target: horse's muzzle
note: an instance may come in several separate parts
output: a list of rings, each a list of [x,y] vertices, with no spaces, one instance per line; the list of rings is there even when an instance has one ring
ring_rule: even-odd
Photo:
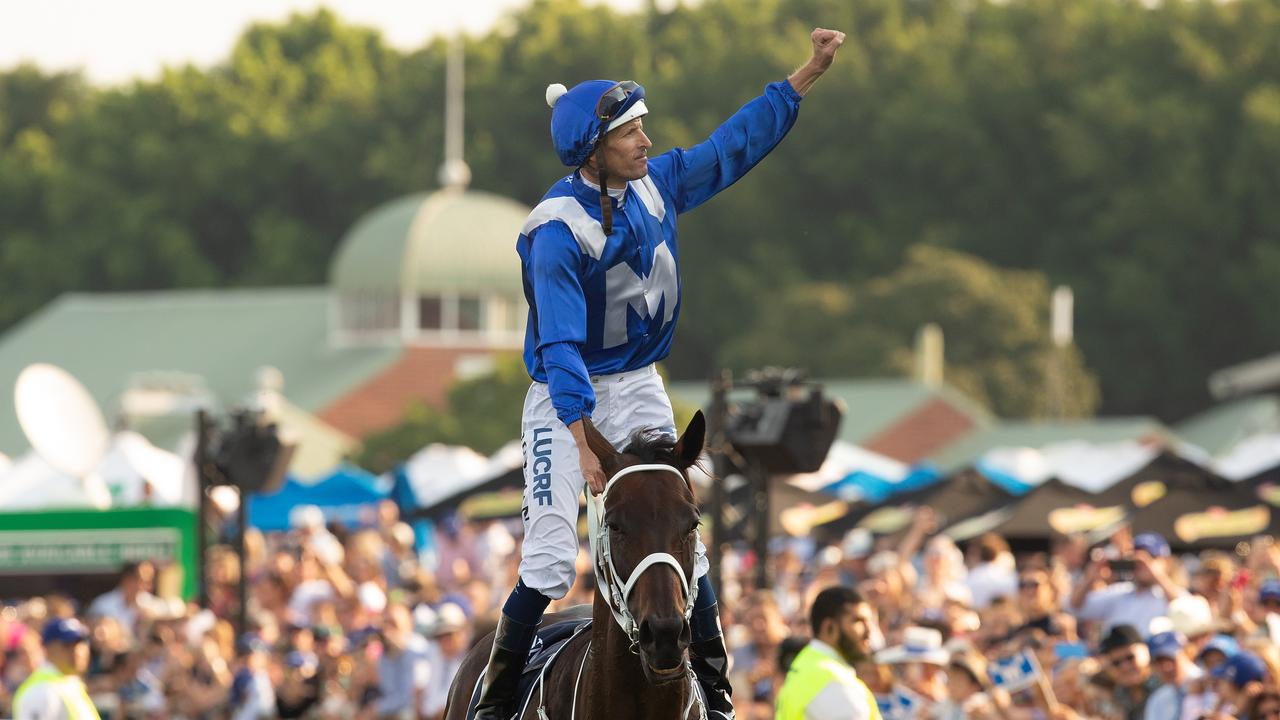
[[[690,626],[682,616],[666,618],[646,618],[640,623],[639,634],[641,656],[651,680],[657,682],[673,679],[683,674],[685,654],[690,642]]]

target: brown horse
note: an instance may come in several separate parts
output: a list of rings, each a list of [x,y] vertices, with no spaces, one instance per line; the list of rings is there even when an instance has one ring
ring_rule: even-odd
[[[701,717],[687,655],[690,638],[689,612],[694,601],[694,556],[700,515],[687,472],[702,452],[706,422],[699,411],[678,441],[650,431],[635,434],[626,449],[619,453],[588,421],[584,422],[588,444],[610,481],[603,496],[602,528],[596,542],[597,589],[590,630],[571,639],[546,673],[541,693],[536,689],[520,716],[521,720],[681,720]],[[453,680],[444,720],[465,720],[472,695],[485,670],[494,638],[490,633],[469,652]],[[548,615],[543,626],[558,620]]]

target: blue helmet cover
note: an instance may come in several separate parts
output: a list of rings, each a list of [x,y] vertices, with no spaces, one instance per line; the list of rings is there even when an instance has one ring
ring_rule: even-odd
[[[615,80],[586,80],[573,87],[554,101],[550,126],[552,140],[558,156],[563,164],[570,167],[580,167],[588,160],[607,123],[596,116],[596,108],[603,94],[618,84]],[[614,116],[621,115],[644,98],[644,87],[638,87],[627,98]]]

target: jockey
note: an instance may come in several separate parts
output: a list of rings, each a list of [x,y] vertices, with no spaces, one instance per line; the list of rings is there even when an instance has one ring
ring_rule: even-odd
[[[813,53],[808,62],[785,80],[767,85],[763,95],[747,103],[701,144],[648,158],[651,143],[644,131],[645,90],[635,82],[586,81],[567,91],[563,84],[547,87],[552,139],[560,160],[575,171],[555,183],[530,215],[517,242],[529,315],[523,359],[533,380],[522,413],[522,441],[525,458],[524,537],[518,582],[503,608],[476,713],[477,720],[507,720],[513,714],[519,680],[538,625],[550,601],[565,596],[574,581],[579,503],[584,481],[595,496],[607,483],[597,457],[588,449],[582,419],[587,418],[619,449],[637,429],[658,428],[675,435],[672,407],[653,365],[668,355],[680,306],[676,219],[736,182],[782,140],[796,120],[801,98],[830,65],[845,35],[819,28],[811,34]],[[708,717],[733,718],[726,652],[703,544],[698,541],[695,565],[698,593],[691,621],[690,657],[693,670],[708,693]]]

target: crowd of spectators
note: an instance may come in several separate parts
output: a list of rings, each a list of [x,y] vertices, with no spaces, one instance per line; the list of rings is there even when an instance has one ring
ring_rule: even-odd
[[[755,557],[731,547],[723,557],[720,597],[739,718],[770,719],[789,662],[808,639],[808,610],[816,593],[835,584],[854,588],[875,609],[871,658],[854,666],[891,717],[936,718],[1218,720],[1280,717],[1280,546],[1265,537],[1225,550],[1175,555],[1163,537],[1119,531],[1097,543],[1081,537],[1057,537],[1048,549],[1014,553],[1003,539],[989,534],[959,545],[935,531],[933,513],[925,508],[902,534],[881,538],[859,529],[825,544],[808,537],[775,539],[768,588],[755,590]],[[87,626],[89,658],[84,682],[102,718],[188,719],[331,718],[439,719],[453,675],[471,643],[492,629],[519,564],[519,521],[439,522],[429,553],[417,553],[415,533],[388,501],[358,531],[327,524],[314,507],[298,513],[290,533],[246,534],[247,629],[235,629],[241,564],[229,547],[218,545],[208,554],[208,605],[204,608],[155,591],[167,569],[146,561],[126,566],[113,590],[81,605],[63,596],[13,597],[15,588],[0,591],[0,717],[9,717],[14,691],[47,657],[42,635],[53,619],[77,617]],[[584,547],[576,586],[552,610],[592,601],[595,587]],[[1031,679],[1017,686],[994,680],[994,667],[1019,656],[1034,661]]]

